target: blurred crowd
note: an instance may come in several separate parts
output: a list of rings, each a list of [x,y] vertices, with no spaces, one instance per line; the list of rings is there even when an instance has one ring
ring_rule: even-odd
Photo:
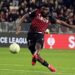
[[[50,13],[54,16],[61,19],[66,20],[67,20],[67,22],[72,24],[73,22],[75,25],[75,12],[74,14],[75,10],[74,11],[75,7],[75,0],[0,0],[0,19],[1,23],[3,21],[10,21],[8,22],[14,21],[21,17],[26,13],[29,11],[31,11],[36,8],[40,6],[44,3],[50,4],[49,5],[50,9]]]
[[[70,24],[74,24],[75,26],[75,0],[0,0],[0,22],[8,22],[17,21],[26,13],[33,10],[33,9],[38,8],[44,3],[47,3],[49,6],[50,10],[50,14],[59,19],[61,19],[65,21]],[[29,22],[29,19],[25,19],[24,23],[25,22]]]

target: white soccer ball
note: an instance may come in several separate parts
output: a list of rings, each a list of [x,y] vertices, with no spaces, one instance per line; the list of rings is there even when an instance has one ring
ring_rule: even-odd
[[[11,43],[13,44],[10,44],[9,49],[11,53],[19,53],[20,52],[20,48],[19,44],[15,43]]]

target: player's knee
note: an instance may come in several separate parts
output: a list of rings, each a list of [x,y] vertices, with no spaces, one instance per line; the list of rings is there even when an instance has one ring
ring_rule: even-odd
[[[38,53],[33,55],[37,61],[39,58],[39,54]]]
[[[37,50],[41,50],[41,44],[40,43],[36,43],[35,48]]]

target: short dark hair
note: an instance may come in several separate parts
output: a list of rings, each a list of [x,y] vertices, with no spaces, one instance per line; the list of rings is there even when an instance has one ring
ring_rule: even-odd
[[[43,7],[49,7],[49,4],[45,3],[44,3],[40,6]]]

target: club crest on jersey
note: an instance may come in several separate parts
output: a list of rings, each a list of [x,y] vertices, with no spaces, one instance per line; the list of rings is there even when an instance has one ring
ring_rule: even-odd
[[[41,14],[38,14],[37,19],[38,19],[46,23],[50,22],[49,21],[49,20],[41,16]]]

